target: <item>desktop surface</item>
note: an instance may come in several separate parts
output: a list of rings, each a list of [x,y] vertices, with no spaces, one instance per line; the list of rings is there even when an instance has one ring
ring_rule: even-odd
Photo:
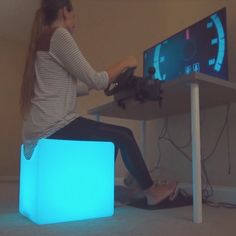
[[[163,98],[161,106],[158,101],[148,101],[141,103],[133,98],[128,99],[125,103],[125,109],[118,105],[116,101],[110,102],[89,110],[88,113],[91,115],[95,115],[111,117],[118,118],[138,120],[150,120],[168,116],[171,116],[185,113],[190,112],[190,83],[199,83],[200,103],[200,108],[203,109],[224,105],[230,103],[236,102],[236,83],[234,83],[210,76],[200,73],[192,73],[192,74],[181,77],[175,80],[169,81],[165,81],[162,85],[163,94]]]

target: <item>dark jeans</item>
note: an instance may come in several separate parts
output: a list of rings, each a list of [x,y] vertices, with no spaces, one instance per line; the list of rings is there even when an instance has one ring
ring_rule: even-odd
[[[79,117],[73,121],[63,128],[53,134],[49,138],[54,139],[77,140],[83,140],[106,141],[110,141],[114,143],[116,152],[120,149],[121,155],[124,163],[127,169],[130,173],[137,181],[142,189],[146,189],[152,186],[153,182],[143,159],[142,155],[131,130],[127,128],[119,126],[113,125],[108,124],[91,120],[81,117]]]

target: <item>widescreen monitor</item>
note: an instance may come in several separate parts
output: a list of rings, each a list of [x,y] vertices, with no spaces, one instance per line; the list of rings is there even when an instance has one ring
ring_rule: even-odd
[[[144,51],[143,56],[144,67],[143,68],[144,77],[150,77],[150,69],[154,71],[152,77],[162,81],[173,80],[185,75],[195,72],[201,72],[224,80],[228,80],[227,59],[227,45],[226,22],[226,7],[201,20],[150,48]]]

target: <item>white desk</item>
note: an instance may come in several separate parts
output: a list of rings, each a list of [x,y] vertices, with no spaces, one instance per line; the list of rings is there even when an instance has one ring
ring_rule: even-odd
[[[202,223],[202,197],[201,174],[201,163],[200,128],[200,108],[202,109],[226,104],[236,102],[236,83],[229,82],[200,73],[195,73],[190,75],[179,78],[173,81],[169,81],[162,84],[163,96],[162,106],[160,108],[158,102],[152,101],[141,103],[133,99],[129,99],[126,103],[126,109],[123,109],[116,104],[116,102],[111,102],[97,107],[88,111],[89,114],[98,116],[104,116],[127,119],[142,120],[142,135],[145,135],[145,121],[184,113],[191,111],[192,153],[192,164],[193,186],[193,221],[196,223]],[[143,149],[145,149],[144,141],[144,137],[142,137]]]

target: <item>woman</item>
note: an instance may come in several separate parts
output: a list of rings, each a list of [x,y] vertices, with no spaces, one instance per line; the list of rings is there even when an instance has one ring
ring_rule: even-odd
[[[91,67],[82,54],[72,36],[75,26],[75,16],[72,5],[70,0],[45,0],[36,14],[35,21],[33,26],[30,46],[25,68],[21,94],[21,108],[24,119],[23,130],[24,151],[26,158],[30,158],[38,139],[43,138],[49,138],[75,140],[103,140],[112,141],[116,147],[120,149],[124,163],[130,173],[137,181],[143,190],[149,205],[157,204],[173,194],[176,188],[176,184],[172,183],[162,186],[157,186],[153,183],[136,142],[132,133],[129,129],[122,127],[98,122],[81,117],[75,112],[76,96],[87,95],[91,89],[104,90],[111,82],[115,80],[120,73],[131,67],[136,67],[137,63],[135,57],[128,57],[114,65],[101,72],[97,72]]]

